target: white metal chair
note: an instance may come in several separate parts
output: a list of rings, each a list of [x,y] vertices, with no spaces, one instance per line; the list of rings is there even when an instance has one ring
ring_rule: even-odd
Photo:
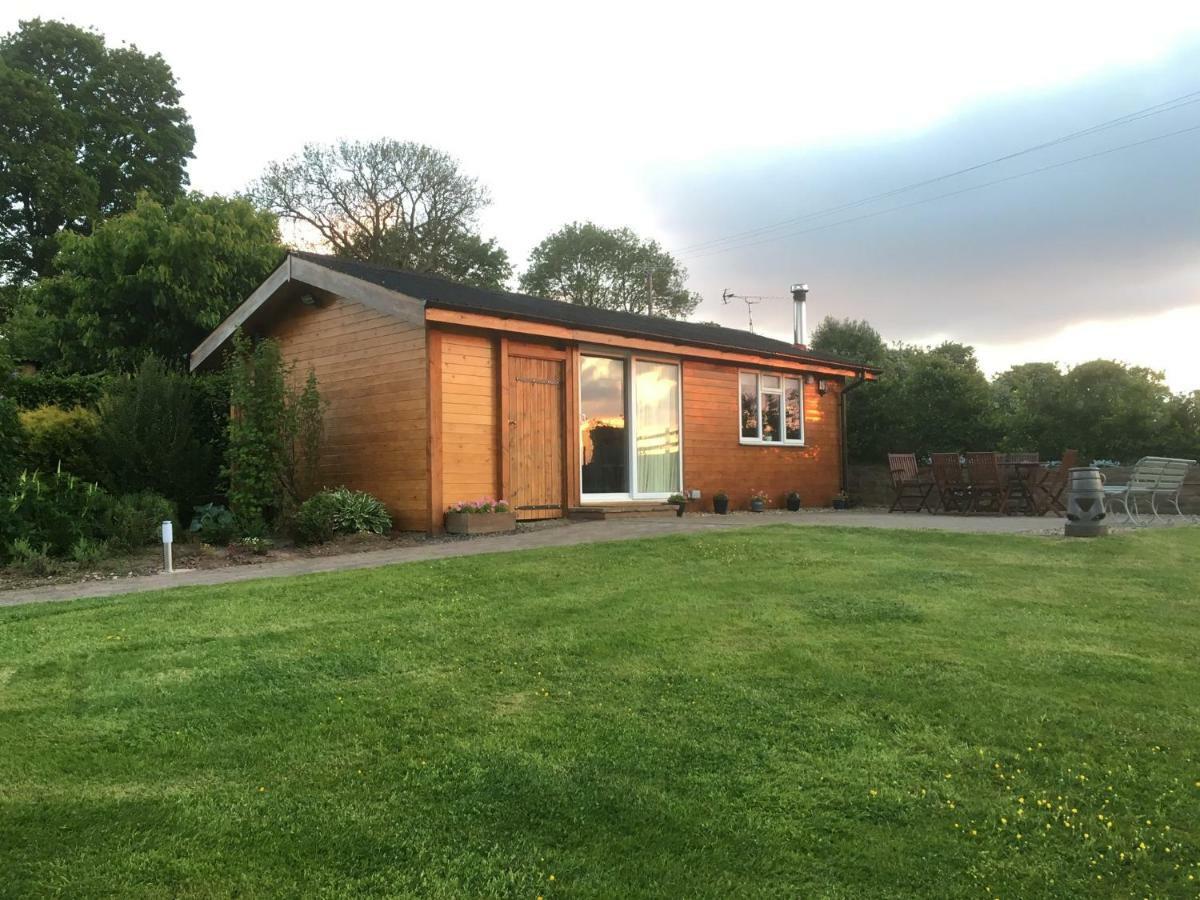
[[[1158,497],[1165,497],[1175,506],[1177,515],[1183,516],[1179,503],[1180,496],[1189,468],[1196,464],[1196,460],[1158,457],[1145,457],[1137,462],[1126,485],[1106,485],[1104,489],[1106,500],[1121,502],[1129,522],[1140,525],[1137,501],[1138,496],[1149,496],[1152,512],[1156,520],[1163,520],[1157,506]]]

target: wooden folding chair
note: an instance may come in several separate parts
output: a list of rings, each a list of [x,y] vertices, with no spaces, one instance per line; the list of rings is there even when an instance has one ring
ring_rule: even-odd
[[[1009,485],[1010,499],[1018,512],[1029,514],[1036,512],[1037,504],[1035,497],[1036,485],[1042,475],[1036,465],[1041,461],[1037,452],[1012,452],[1000,454],[999,461],[1001,476]]]
[[[927,507],[932,511],[929,499],[935,486],[932,480],[921,477],[918,467],[915,454],[888,453],[888,460],[895,497],[889,511],[918,512]]]
[[[1079,464],[1078,450],[1066,449],[1060,463],[1056,468],[1048,469],[1034,488],[1036,504],[1035,513],[1040,516],[1052,511],[1057,515],[1064,515],[1066,511],[1063,495],[1069,478],[1069,470]]]
[[[969,504],[969,488],[964,478],[960,457],[958,453],[932,453],[931,458],[933,477],[941,509],[946,512],[965,512]]]
[[[969,452],[965,454],[967,468],[970,479],[970,510],[974,512],[985,512],[1006,513],[1010,494],[1010,485],[1001,472],[998,454],[994,452]]]

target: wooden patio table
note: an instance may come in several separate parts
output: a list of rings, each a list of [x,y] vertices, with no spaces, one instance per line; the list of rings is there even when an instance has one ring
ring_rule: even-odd
[[[1019,511],[1029,515],[1043,516],[1052,506],[1049,493],[1043,486],[1046,471],[1040,461],[1011,461],[1004,464],[1014,472],[1013,483],[1020,489],[1023,508]]]

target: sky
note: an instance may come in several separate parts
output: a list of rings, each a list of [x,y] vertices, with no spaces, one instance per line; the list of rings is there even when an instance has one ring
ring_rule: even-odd
[[[694,318],[745,328],[746,305],[721,302],[722,291],[767,298],[753,307],[757,332],[791,339],[790,283],[810,284],[809,322],[827,315],[868,319],[887,339],[921,344],[951,339],[973,344],[989,374],[1023,361],[1077,362],[1102,356],[1160,369],[1176,391],[1200,387],[1200,128],[1200,65],[1199,3],[1009,2],[1004,4],[562,3],[207,3],[188,7],[160,3],[9,0],[0,11],[0,32],[36,15],[95,27],[112,42],[161,53],[174,70],[198,136],[190,183],[201,191],[229,193],[242,189],[271,161],[296,153],[305,142],[388,137],[423,142],[450,152],[492,192],[480,229],[503,244],[520,270],[535,243],[575,219],[632,228],[674,252],[690,270],[689,286],[705,298]],[[1145,110],[1153,114],[885,199],[869,199]]]

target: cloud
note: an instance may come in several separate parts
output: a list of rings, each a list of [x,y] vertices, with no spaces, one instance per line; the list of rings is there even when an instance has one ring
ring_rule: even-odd
[[[719,306],[723,287],[747,294],[785,295],[788,283],[802,279],[811,283],[810,320],[829,314],[869,319],[891,340],[943,333],[975,344],[1009,348],[1005,354],[1047,352],[1047,335],[1070,332],[1079,323],[1155,322],[1169,310],[1200,306],[1200,130],[861,221],[710,255],[723,244],[681,253],[692,274],[692,286],[707,298],[698,315],[744,328],[745,309]],[[646,185],[677,248],[838,205],[973,164],[1187,94],[1200,84],[1199,44],[1151,64],[1077,84],[979,105],[920,133],[892,139],[817,146],[654,171]],[[791,232],[828,224],[1196,125],[1200,125],[1200,102],[896,197],[795,225]],[[1114,327],[1088,333],[1100,356],[1146,357],[1155,334],[1143,328]],[[790,331],[790,310],[783,300],[755,307],[758,330],[784,336]]]

